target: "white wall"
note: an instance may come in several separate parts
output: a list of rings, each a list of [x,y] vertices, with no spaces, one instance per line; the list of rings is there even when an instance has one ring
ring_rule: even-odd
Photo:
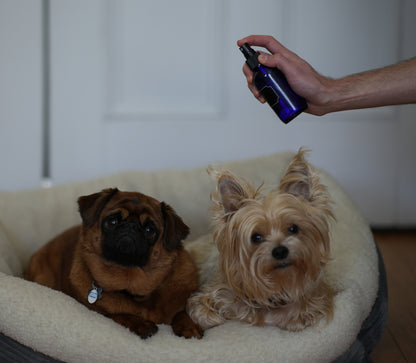
[[[257,103],[248,90],[241,69],[244,60],[236,45],[236,40],[251,33],[272,34],[311,63],[320,72],[335,77],[389,64],[416,54],[414,38],[416,9],[413,0],[349,0],[335,2],[330,0],[258,0],[254,10],[252,0],[181,0],[127,1],[72,0],[65,2],[51,2],[50,12],[51,76],[50,118],[51,123],[50,166],[52,182],[58,184],[127,169],[186,168],[221,160],[240,159],[305,146],[312,149],[311,161],[336,177],[372,224],[380,226],[416,226],[416,198],[411,181],[415,179],[416,148],[413,142],[416,110],[414,106],[394,107],[346,112],[320,117],[305,114],[284,126],[267,106]],[[0,180],[0,189],[15,189],[39,186],[41,171],[41,79],[39,74],[40,28],[40,2],[18,1],[1,2],[0,14],[8,13],[0,27],[9,27],[12,35],[23,26],[27,35],[2,38],[2,49],[11,49],[25,43],[27,77],[19,73],[0,86],[3,95],[10,86],[21,92],[23,108],[14,107],[10,115],[0,115],[1,135],[9,144],[0,145],[3,154],[12,147],[19,152],[0,162],[3,170],[15,169]],[[9,72],[4,64],[16,61],[16,53],[1,52],[6,55],[0,66],[0,74]],[[20,11],[31,19],[23,22],[7,20]],[[6,97],[0,97],[0,112],[10,103]],[[36,121],[28,121],[20,112],[33,116]],[[25,141],[18,133],[24,129]],[[28,158],[19,163],[22,154]]]
[[[39,186],[42,178],[42,73],[41,0],[0,0],[0,7],[0,189],[16,189]]]
[[[402,225],[412,226],[416,226],[416,193],[415,189],[416,173],[416,105],[409,105],[398,108],[400,122],[399,126],[398,140],[399,148],[398,153],[397,164],[399,165],[397,169],[398,173],[397,196],[398,202],[396,210],[397,218]],[[403,4],[402,12],[401,31],[401,38],[399,51],[401,59],[407,59],[416,56],[416,40],[415,42],[416,26],[415,18],[416,12],[416,2],[412,0],[406,0]]]

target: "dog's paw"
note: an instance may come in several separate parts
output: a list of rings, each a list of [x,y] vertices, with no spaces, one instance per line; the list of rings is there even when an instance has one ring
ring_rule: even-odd
[[[200,339],[202,338],[204,333],[202,328],[199,324],[193,323],[192,324],[185,326],[178,326],[172,327],[175,334],[175,335],[186,338],[186,339],[195,338]]]
[[[133,331],[143,339],[146,339],[152,336],[157,333],[158,329],[157,325],[153,322],[149,321],[143,321],[142,323],[134,327]]]
[[[198,324],[192,321],[191,319],[185,311],[179,311],[174,317],[172,321],[172,328],[175,335],[187,338],[187,339],[195,337],[195,338],[200,339],[203,337],[203,331],[202,327]]]
[[[128,328],[129,330],[138,335],[143,339],[148,338],[157,333],[158,329],[157,325],[151,321],[145,320],[139,316],[127,314],[113,314],[108,316],[118,323]]]

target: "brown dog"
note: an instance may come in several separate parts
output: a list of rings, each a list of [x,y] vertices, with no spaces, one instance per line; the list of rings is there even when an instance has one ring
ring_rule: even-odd
[[[150,337],[158,331],[157,324],[171,324],[175,334],[179,336],[202,338],[202,328],[193,322],[185,312],[186,299],[198,288],[198,276],[196,267],[181,242],[189,233],[189,229],[170,206],[151,197],[135,192],[122,192],[117,189],[106,189],[101,192],[78,198],[78,204],[83,223],[60,234],[33,255],[26,272],[27,279],[63,292],[71,296],[89,308],[103,314],[131,330],[143,338]]]

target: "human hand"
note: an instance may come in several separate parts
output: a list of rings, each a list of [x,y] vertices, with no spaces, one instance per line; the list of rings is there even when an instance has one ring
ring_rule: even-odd
[[[317,115],[322,115],[326,113],[325,105],[328,103],[330,96],[330,89],[332,80],[321,75],[313,69],[311,65],[284,46],[271,36],[261,35],[253,35],[240,39],[237,43],[238,47],[248,42],[251,46],[260,46],[266,48],[271,54],[262,52],[258,59],[261,64],[271,68],[277,68],[284,73],[289,84],[296,93],[306,99],[308,104],[308,108],[306,112]],[[247,79],[249,89],[260,102],[265,103],[264,99],[256,88],[253,83],[253,73],[245,63],[243,67],[243,72]]]

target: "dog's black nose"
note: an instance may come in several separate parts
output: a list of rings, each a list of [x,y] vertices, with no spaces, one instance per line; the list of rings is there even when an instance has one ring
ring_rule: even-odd
[[[286,258],[289,254],[289,249],[285,246],[278,246],[273,249],[272,252],[273,257],[278,260],[282,260]]]

